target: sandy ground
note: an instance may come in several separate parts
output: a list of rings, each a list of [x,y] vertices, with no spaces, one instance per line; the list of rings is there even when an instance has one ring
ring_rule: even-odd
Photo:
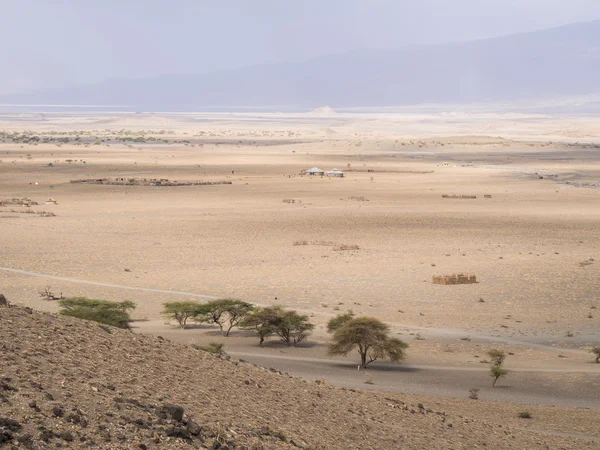
[[[262,304],[280,304],[307,312],[318,326],[309,346],[299,349],[257,347],[255,339],[237,334],[225,341],[230,354],[312,378],[323,378],[332,383],[423,394],[465,397],[472,386],[482,388],[481,397],[494,400],[585,407],[600,406],[600,365],[594,364],[589,349],[600,344],[600,188],[600,123],[596,118],[496,115],[333,114],[325,116],[274,114],[80,114],[0,116],[0,131],[26,131],[55,137],[68,132],[87,132],[80,143],[0,143],[0,198],[29,197],[41,204],[28,209],[53,212],[56,217],[40,217],[0,206],[0,290],[12,302],[57,312],[57,304],[39,299],[38,291],[49,285],[57,294],[137,301],[135,329],[186,342],[220,340],[212,329],[179,330],[160,319],[161,304],[166,301],[231,296]],[[335,362],[325,357],[325,320],[345,309],[386,320],[400,337],[411,343],[406,362],[395,370],[383,364],[365,373],[356,371],[355,357]],[[231,185],[166,187],[86,185],[71,184],[69,180],[100,177],[163,178],[182,180],[232,181]],[[514,371],[494,389],[481,361],[490,347],[508,350],[507,368]],[[478,284],[457,286],[433,285],[432,276],[458,272],[476,273]],[[344,179],[298,176],[301,169],[317,166],[347,171]],[[120,129],[165,139],[170,143],[116,143],[115,136],[136,136]],[[446,199],[443,194],[476,195],[477,199]],[[358,251],[335,251],[341,244],[360,246]],[[93,146],[96,137],[109,140]],[[51,197],[59,204],[44,204]]]

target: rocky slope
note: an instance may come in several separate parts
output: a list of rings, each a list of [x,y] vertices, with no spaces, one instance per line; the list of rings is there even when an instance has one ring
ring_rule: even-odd
[[[379,449],[544,448],[596,448],[599,443],[570,437],[550,436],[475,417],[470,418],[440,409],[433,404],[411,404],[402,395],[340,388],[321,383],[310,382],[244,362],[217,356],[153,336],[141,335],[88,322],[15,307],[0,307],[0,447],[29,448],[176,449],[189,448],[256,449],[287,448],[326,449]]]

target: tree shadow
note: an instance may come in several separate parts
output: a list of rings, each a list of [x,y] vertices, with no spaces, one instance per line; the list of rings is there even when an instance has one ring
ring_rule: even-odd
[[[360,372],[368,373],[387,372],[396,372],[411,373],[422,372],[422,369],[417,368],[408,366],[404,366],[400,364],[380,363],[372,362],[374,363],[369,364],[366,369],[360,367]],[[346,369],[358,371],[360,364],[358,361],[354,364],[335,360],[332,360],[331,366],[342,369]]]

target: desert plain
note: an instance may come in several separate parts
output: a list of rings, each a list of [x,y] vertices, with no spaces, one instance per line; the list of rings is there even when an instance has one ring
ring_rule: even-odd
[[[184,343],[224,342],[227,354],[299,376],[345,387],[391,391],[434,401],[474,415],[497,413],[497,420],[600,445],[600,368],[589,351],[600,344],[600,124],[596,117],[479,113],[337,112],[326,107],[309,113],[1,113],[0,127],[0,200],[30,198],[37,206],[0,205],[0,290],[12,303],[52,312],[60,310],[56,302],[43,299],[38,293],[47,287],[59,295],[135,301],[133,330]],[[197,324],[184,331],[160,316],[164,301],[237,297],[261,305],[279,305],[306,313],[318,327],[299,348],[289,348],[272,339],[262,349],[252,334],[235,329],[230,337],[221,337],[216,328]],[[347,310],[381,319],[392,327],[393,334],[410,344],[406,360],[398,364],[376,362],[365,371],[357,370],[357,355],[333,358],[326,356],[326,321]],[[485,352],[493,347],[506,351],[508,375],[492,388]],[[478,283],[462,285],[433,285],[431,277],[456,273],[475,274]],[[228,183],[188,186],[128,185],[127,181],[147,179]],[[311,167],[343,170],[344,178],[300,174]],[[124,180],[125,184],[84,184],[70,181],[105,178]],[[524,409],[545,420],[524,421],[514,418]],[[470,388],[479,388],[479,401],[467,400]]]

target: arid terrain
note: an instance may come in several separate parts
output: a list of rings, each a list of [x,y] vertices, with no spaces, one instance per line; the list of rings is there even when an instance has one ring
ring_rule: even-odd
[[[0,309],[0,345],[13,359],[0,375],[19,380],[23,394],[0,406],[0,417],[13,410],[22,419],[29,415],[26,371],[37,370],[39,378],[55,366],[51,380],[72,383],[86,377],[102,392],[86,395],[80,388],[53,386],[54,391],[73,393],[73,407],[95,399],[93,405],[112,405],[113,396],[132,397],[146,404],[179,403],[201,423],[221,421],[243,433],[265,424],[310,448],[484,448],[600,448],[600,368],[589,351],[600,344],[600,125],[596,117],[479,113],[475,114],[341,113],[324,108],[306,114],[191,114],[61,113],[0,115],[0,209],[0,291],[13,304],[56,313],[58,304],[39,297],[46,286],[59,295],[135,301],[133,330],[144,335],[109,334],[93,325],[41,314],[27,315],[21,308]],[[274,339],[261,349],[255,336],[235,329],[231,337],[222,338],[215,327],[199,325],[183,331],[161,317],[162,302],[181,300],[202,300],[233,296],[261,305],[282,305],[308,314],[317,327],[306,343],[295,349],[280,345]],[[332,359],[326,355],[326,320],[345,310],[378,318],[391,325],[394,335],[410,343],[404,363],[376,362],[366,371],[357,371],[357,354]],[[301,377],[308,382],[272,374],[248,364],[235,365],[180,345],[222,341],[229,356]],[[492,388],[485,357],[490,347],[506,350],[508,375]],[[115,381],[102,381],[100,360],[112,338],[120,356]],[[461,285],[433,285],[432,277],[457,273],[474,274],[478,283]],[[87,337],[64,344],[64,353],[51,346],[53,326],[71,340],[75,329]],[[234,391],[246,379],[258,380],[268,398]],[[73,378],[48,355],[88,364]],[[419,404],[454,415],[452,430],[435,414],[410,413]],[[302,169],[344,170],[344,178],[300,175]],[[177,373],[161,373],[146,380],[143,375],[178,365]],[[118,385],[119,393],[103,393],[101,383]],[[38,205],[22,206],[6,200],[26,198]],[[43,352],[34,344],[38,318]],[[479,400],[467,400],[470,388],[480,388]],[[410,404],[409,410],[388,406],[396,400]],[[520,411],[531,411],[533,420],[518,419]],[[276,406],[253,410],[263,400]],[[35,370],[38,357],[47,365]],[[225,397],[211,400],[211,390]],[[176,377],[178,390],[167,388]],[[167,337],[169,344],[147,335]],[[358,418],[358,407],[370,410]],[[285,444],[266,440],[267,447]],[[103,182],[71,183],[83,179]]]

